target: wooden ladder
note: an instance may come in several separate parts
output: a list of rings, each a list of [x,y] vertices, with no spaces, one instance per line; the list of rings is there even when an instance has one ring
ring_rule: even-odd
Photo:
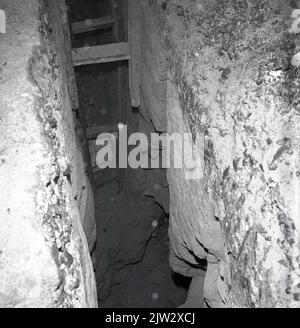
[[[130,59],[130,47],[128,42],[120,42],[119,27],[118,19],[115,4],[115,0],[109,0],[112,16],[102,17],[94,19],[87,19],[83,21],[75,22],[71,24],[73,35],[100,30],[112,27],[114,36],[116,42],[102,45],[84,47],[80,48],[73,48],[72,53],[74,66],[76,67],[85,65],[107,63],[121,61]],[[82,109],[79,109],[79,118],[82,124],[82,128],[79,132],[80,137],[83,139],[85,156],[87,160],[87,169],[90,180],[94,183],[94,174],[91,161],[91,156],[89,148],[89,140],[95,140],[100,133],[109,132],[118,132],[118,128],[117,125],[111,126],[100,125],[91,128],[87,126]],[[117,73],[118,75],[118,108],[120,115],[120,121],[124,121],[124,113],[122,103],[122,68],[119,64]]]

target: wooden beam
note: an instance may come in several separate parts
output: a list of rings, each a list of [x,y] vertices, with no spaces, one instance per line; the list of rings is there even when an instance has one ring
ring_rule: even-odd
[[[130,59],[130,50],[128,42],[122,42],[120,43],[115,43],[103,45],[73,49],[73,57],[74,65],[77,66],[93,64],[113,62],[115,61],[128,60]]]
[[[131,103],[132,107],[140,107],[140,94],[141,78],[140,74],[141,60],[141,30],[142,26],[141,11],[141,0],[129,0],[128,17],[128,29],[130,48],[130,54],[131,56],[129,68],[129,75],[130,89]]]
[[[72,29],[74,34],[78,34],[88,32],[105,28],[110,27],[114,25],[114,20],[112,17],[108,16],[109,17],[105,17],[94,19],[88,19],[84,21],[74,22],[72,25]]]
[[[86,128],[86,137],[88,140],[92,140],[97,139],[98,135],[105,133],[117,133],[119,132],[118,125],[116,124],[113,124],[109,125],[103,125],[90,127]],[[81,128],[78,132],[79,135],[82,135],[84,132]]]

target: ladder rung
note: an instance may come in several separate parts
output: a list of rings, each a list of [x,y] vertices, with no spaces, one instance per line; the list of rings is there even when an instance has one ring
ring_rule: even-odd
[[[84,21],[74,22],[72,25],[73,32],[74,34],[78,34],[96,30],[106,28],[114,25],[114,20],[112,17],[108,16],[109,17],[105,17],[93,19],[88,19]]]

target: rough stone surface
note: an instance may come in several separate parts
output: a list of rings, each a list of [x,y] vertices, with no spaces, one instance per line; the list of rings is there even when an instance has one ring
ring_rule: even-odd
[[[81,224],[82,218],[78,204],[74,199],[74,188],[70,183],[79,172],[72,171],[72,155],[77,156],[69,147],[76,149],[71,125],[73,121],[68,89],[70,73],[63,49],[59,46],[66,21],[64,2],[56,1],[41,2],[34,0],[23,2],[12,0],[1,0],[0,7],[6,10],[8,25],[6,34],[0,35],[1,48],[0,59],[0,106],[1,110],[0,123],[1,127],[0,156],[0,179],[3,186],[0,201],[0,307],[95,307],[97,303],[94,275],[85,236]]]
[[[203,266],[207,264],[207,271],[224,257],[224,243],[222,237],[220,223],[216,220],[213,202],[209,198],[209,194],[203,187],[205,183],[205,178],[200,180],[186,180],[187,168],[181,169],[172,168],[168,170],[168,177],[170,192],[170,226],[169,230],[171,246],[170,264],[174,271],[178,272],[186,276],[197,277],[202,275]],[[170,133],[189,132],[187,123],[182,114],[180,105],[178,95],[173,85],[169,83],[168,94],[168,130]],[[216,278],[212,275],[207,274],[205,283],[211,288],[205,288],[204,295],[207,304],[211,306],[221,306],[222,303],[218,294],[217,286],[213,282]]]
[[[174,86],[176,95],[169,97],[169,129],[182,131],[201,132],[205,134],[205,164],[203,181],[189,183],[183,179],[183,172],[170,170],[169,175],[172,213],[170,232],[172,253],[171,263],[175,269],[196,276],[195,265],[201,259],[207,259],[208,263],[204,292],[206,303],[211,306],[256,307],[299,307],[299,187],[299,129],[300,125],[299,104],[299,67],[298,62],[299,44],[298,27],[299,18],[294,10],[300,8],[298,1],[256,0],[243,1],[170,0],[165,3],[158,1],[150,1],[156,13],[170,66],[171,94]],[[186,261],[193,266],[185,266]]]
[[[76,81],[72,60],[71,44],[68,19],[63,1],[59,7],[56,3],[49,2],[49,9],[48,9],[50,25],[52,24],[53,33],[55,44],[61,65],[64,69],[63,85],[67,90],[70,100],[70,104],[67,109],[63,112],[62,121],[63,123],[60,135],[57,136],[63,140],[60,145],[67,157],[69,164],[65,174],[71,184],[73,196],[77,203],[79,208],[81,222],[88,241],[90,252],[93,248],[96,240],[96,228],[94,204],[93,194],[91,185],[85,173],[86,169],[86,163],[84,162],[82,145],[75,134],[74,116],[71,110],[79,108]],[[58,17],[62,18],[60,22],[57,21]]]

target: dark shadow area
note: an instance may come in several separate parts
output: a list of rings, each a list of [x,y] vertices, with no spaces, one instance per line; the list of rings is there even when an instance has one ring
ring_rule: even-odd
[[[176,308],[185,302],[190,279],[172,273],[169,262],[168,216],[161,205],[149,194],[148,189],[167,188],[165,171],[156,170],[99,168],[96,159],[100,147],[95,143],[100,133],[113,133],[118,141],[119,135],[118,125],[122,123],[128,127],[128,134],[143,132],[140,122],[141,116],[138,109],[131,107],[129,88],[129,78],[128,61],[113,61],[105,63],[80,66],[76,67],[76,75],[80,106],[78,112],[77,131],[84,148],[88,175],[93,187],[95,206],[97,230],[96,246],[92,255],[96,276],[99,306],[117,308]],[[120,1],[75,1],[70,1],[72,23],[83,21],[83,26],[90,26],[91,20],[106,16],[113,17],[119,30],[114,27],[105,28],[80,34],[73,33],[73,47],[77,48],[94,46],[125,41],[126,22],[122,18],[124,2],[119,6]],[[146,123],[151,126],[151,120]]]

